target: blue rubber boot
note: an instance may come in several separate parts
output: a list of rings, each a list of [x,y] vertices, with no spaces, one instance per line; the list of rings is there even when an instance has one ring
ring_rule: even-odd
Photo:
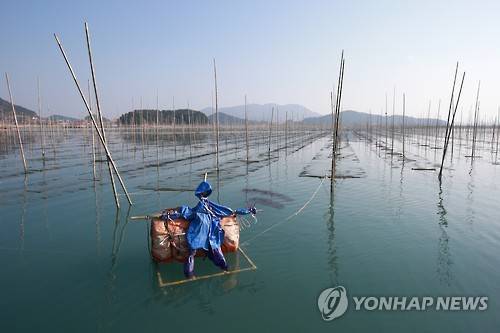
[[[189,253],[189,255],[184,264],[184,274],[186,278],[190,279],[194,277],[194,259],[196,252],[196,250],[190,250]]]
[[[211,261],[217,266],[221,268],[222,270],[226,271],[228,270],[228,266],[224,256],[220,247],[219,247],[215,249],[210,249],[208,252],[208,256]]]

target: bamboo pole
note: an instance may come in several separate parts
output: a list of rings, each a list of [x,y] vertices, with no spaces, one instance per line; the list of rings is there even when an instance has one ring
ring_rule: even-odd
[[[40,134],[41,146],[42,160],[45,161],[44,132],[43,128],[42,113],[41,97],[40,90],[40,82],[39,78],[37,78],[37,82],[38,100],[38,108],[39,118]]]
[[[331,168],[331,182],[332,186],[331,187],[333,191],[333,183],[335,171],[335,145],[334,147],[335,141],[335,117],[334,112],[333,95],[333,91],[330,92],[331,122],[331,127],[332,143],[332,147]]]
[[[191,112],[190,108],[189,101],[187,101],[187,107],[188,125],[188,129],[189,147],[190,147],[189,149],[190,159],[192,156],[192,129],[191,116]]]
[[[338,135],[340,118],[341,100],[343,84],[344,59],[344,51],[342,50],[337,89],[335,108],[335,116],[332,120],[335,126],[333,130],[332,137],[332,149],[331,172],[331,192],[333,192],[334,187],[336,164],[336,159],[338,144]],[[331,94],[331,108],[333,105],[333,91]]]
[[[457,61],[453,84],[452,91],[450,99],[449,111],[448,114],[446,127],[445,138],[449,137],[448,136],[449,126],[450,118],[452,110],[453,105],[454,93],[455,88],[456,80],[458,69],[458,63]]]
[[[141,95],[140,101],[141,115],[141,138],[142,148],[142,152],[143,162],[145,158],[145,121],[143,105],[143,100]]]
[[[269,129],[268,144],[268,155],[270,159],[271,150],[271,146],[272,128],[272,124],[274,116],[274,105],[272,108],[272,112],[269,125]]]
[[[345,63],[344,55],[344,51],[342,49],[341,60],[341,67],[339,76],[340,80],[339,81],[338,91],[337,98],[338,96],[337,102],[336,119],[335,138],[335,153],[338,154],[337,150],[339,146],[339,125],[341,118],[340,120],[341,104],[341,100],[343,88],[344,67]]]
[[[124,183],[120,175],[118,170],[105,141],[100,131],[96,121],[91,111],[88,103],[78,81],[76,76],[58,37],[55,33],[54,36],[72,77],[76,86],[85,105],[93,124],[95,129],[102,144],[108,159],[112,166],[126,195],[130,205],[132,205],[132,202],[127,191]]]
[[[403,93],[403,109],[402,128],[402,152],[403,162],[404,164],[405,156],[405,93]]]
[[[288,144],[288,111],[286,111],[285,114],[285,158],[286,156]]]
[[[435,141],[434,148],[437,148],[437,141],[439,130],[439,121],[440,111],[441,99],[439,99],[438,106],[437,116],[436,123],[435,137]]]
[[[176,117],[175,102],[175,98],[173,95],[172,100],[173,120],[173,130],[174,148],[174,158],[176,158]]]
[[[473,160],[475,156],[475,152],[477,136],[477,125],[478,121],[479,105],[479,96],[480,86],[480,82],[479,80],[476,98],[475,111],[474,116],[473,135],[472,145],[471,160]]]
[[[28,169],[25,157],[24,149],[23,145],[20,131],[18,122],[13,98],[10,85],[9,77],[7,73],[5,73],[6,81],[8,89],[10,101],[17,133],[19,145],[20,145],[20,150],[25,174],[29,173],[28,172]]]
[[[218,107],[218,99],[217,80],[216,61],[214,57],[213,59],[214,77],[215,97],[215,117],[216,137],[216,170],[219,171],[219,128]]]
[[[246,158],[247,164],[249,161],[249,150],[248,131],[248,126],[247,107],[247,98],[246,93],[244,98],[245,102],[245,109],[244,107],[245,115],[245,131],[246,149]]]
[[[394,141],[395,123],[395,101],[396,87],[394,87],[393,92],[393,97],[392,118],[392,122],[391,145],[391,156],[393,155],[394,149]]]
[[[388,121],[387,117],[388,105],[388,101],[387,92],[385,95],[385,140],[384,144],[387,150],[388,131]]]
[[[500,106],[498,109],[498,114],[496,119],[497,129],[496,143],[495,156],[495,163],[496,163],[498,158],[498,154],[499,136],[498,129],[500,117]]]
[[[455,107],[452,118],[450,126],[450,129],[448,130],[447,131],[444,142],[442,159],[441,163],[440,170],[438,177],[438,178],[441,183],[442,176],[442,172],[445,158],[448,146],[449,138],[451,133],[451,129],[454,123],[456,112],[460,98],[464,80],[465,75],[465,71],[463,74],[461,83],[458,96],[457,98],[457,102],[455,103]],[[452,104],[454,100],[450,100],[450,104]],[[454,83],[453,89],[454,91],[455,81]],[[455,79],[453,80],[456,80],[456,75],[455,73]],[[448,120],[450,117],[449,115]]]
[[[157,168],[159,168],[159,95],[158,90],[157,88],[156,101],[156,132],[155,130],[156,138],[156,144],[157,162]]]
[[[426,138],[425,143],[426,146],[429,146],[429,138],[430,118],[431,104],[431,100],[429,100],[429,104],[427,116],[426,127],[425,134]]]
[[[96,176],[96,158],[95,139],[94,129],[95,128],[91,127],[92,144],[92,148],[93,166],[93,180],[95,181],[97,177]],[[91,109],[91,113],[92,111],[92,103],[90,87],[90,82],[88,79],[88,87],[89,105]]]
[[[99,119],[100,127],[104,142],[106,144],[106,136],[102,116],[99,97],[98,98],[98,93],[96,80],[91,48],[90,40],[90,36],[87,22],[85,22],[84,25],[85,26],[86,40],[88,52],[89,61],[90,65],[93,84],[96,103],[98,119]],[[107,161],[110,178],[114,197],[117,208],[120,208],[120,204],[113,173],[111,164],[109,160],[109,155]],[[129,200],[129,204],[131,204],[131,201],[127,193],[127,199]]]

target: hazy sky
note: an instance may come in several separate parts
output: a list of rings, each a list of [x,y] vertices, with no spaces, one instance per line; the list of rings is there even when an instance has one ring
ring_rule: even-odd
[[[394,85],[397,92],[397,113],[401,113],[401,93],[406,92],[408,115],[421,115],[427,112],[428,102],[432,99],[432,114],[436,114],[438,99],[442,99],[441,116],[448,106],[455,61],[466,73],[462,104],[465,121],[474,102],[477,83],[481,79],[481,112],[484,117],[495,118],[500,100],[500,1],[191,1],[2,1],[0,27],[0,71],[10,73],[16,103],[36,110],[36,77],[41,77],[44,112],[82,117],[86,113],[52,35],[58,33],[82,84],[90,77],[85,45],[84,20],[90,25],[97,76],[105,116],[113,117],[132,108],[133,103],[138,107],[142,96],[144,107],[155,108],[158,89],[161,108],[170,108],[175,95],[175,107],[184,107],[189,103],[195,109],[210,106],[213,87],[212,57],[217,59],[220,107],[242,104],[246,93],[249,102],[260,103],[301,104],[319,113],[329,113],[329,91],[336,80],[341,49],[345,49],[344,108],[380,113],[385,106],[385,93],[389,94],[390,108]],[[6,99],[7,89],[3,78],[0,90],[0,96]]]

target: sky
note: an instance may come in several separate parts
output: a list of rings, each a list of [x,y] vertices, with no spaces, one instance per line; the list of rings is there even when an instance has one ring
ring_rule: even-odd
[[[329,92],[337,80],[341,49],[346,53],[342,108],[381,114],[385,109],[387,93],[390,114],[394,89],[397,115],[402,112],[402,93],[406,95],[406,114],[414,116],[426,115],[431,102],[431,116],[436,117],[439,99],[441,103],[440,119],[447,112],[456,62],[466,74],[459,110],[464,120],[469,119],[475,100],[478,81],[481,80],[480,111],[483,120],[492,120],[497,115],[500,99],[500,1],[332,1],[101,1],[3,1],[0,23],[0,72],[9,72],[15,103],[37,110],[37,77],[41,83],[43,113],[83,117],[86,112],[52,34],[57,33],[61,40],[81,84],[86,87],[90,72],[85,42],[84,21],[89,24],[100,99],[104,116],[112,118],[138,107],[155,108],[158,93],[160,109],[187,107],[199,109],[211,106],[214,84],[212,60],[216,58],[220,107],[244,104],[245,93],[249,103],[300,104],[320,114],[330,112]],[[7,99],[8,95],[4,77],[0,85],[0,97]]]

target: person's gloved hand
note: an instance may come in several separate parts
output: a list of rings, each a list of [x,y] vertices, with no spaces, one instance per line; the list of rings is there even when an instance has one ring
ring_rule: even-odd
[[[169,215],[167,211],[166,210],[162,212],[160,216],[160,219],[165,221],[168,220],[168,215]]]
[[[178,215],[176,211],[172,209],[165,209],[160,216],[160,219],[165,220],[165,221],[169,220],[173,218],[174,219],[178,217],[177,215]]]
[[[256,215],[257,212],[256,207],[250,207],[249,210],[251,214]]]

